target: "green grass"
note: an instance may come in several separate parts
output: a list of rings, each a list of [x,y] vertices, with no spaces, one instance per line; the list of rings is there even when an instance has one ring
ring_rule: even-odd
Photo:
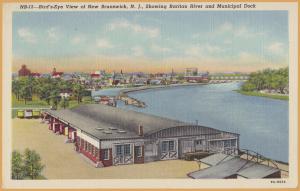
[[[12,107],[15,108],[50,108],[52,104],[48,105],[46,101],[42,100],[40,100],[38,96],[34,95],[32,99],[32,101],[27,101],[25,105],[25,103],[23,99],[18,100],[14,94],[12,96]],[[86,96],[82,98],[82,102],[78,103],[76,99],[77,98],[72,98],[69,102],[69,106],[66,108],[73,108],[80,105],[93,103],[92,99],[91,101],[91,96]],[[15,118],[17,114],[17,110],[15,109],[13,110],[12,111],[12,117]],[[62,108],[59,102],[58,107],[58,109],[62,109]]]
[[[250,91],[234,90],[235,91],[241,94],[250,96],[254,96],[265,97],[275,99],[285,100],[289,100],[289,96],[285,95],[274,95],[268,94],[257,92]]]
[[[90,96],[86,96],[82,98],[82,102],[79,103],[79,105],[77,100],[71,100],[70,99],[68,108],[74,108],[80,105],[89,104],[94,103]],[[60,106],[59,107],[60,109]]]
[[[41,100],[35,95],[32,97],[32,101],[27,101],[25,105],[25,103],[23,99],[18,100],[14,94],[12,94],[12,107],[34,107],[32,108],[37,107],[37,108],[42,107],[50,107],[45,101]]]

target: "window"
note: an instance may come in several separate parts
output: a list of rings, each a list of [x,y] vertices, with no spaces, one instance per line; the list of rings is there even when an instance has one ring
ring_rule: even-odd
[[[140,157],[142,156],[142,147],[140,146],[135,146],[135,151],[134,149],[135,156]]]
[[[91,154],[94,155],[94,147],[95,146],[91,145]]]
[[[163,141],[162,144],[162,152],[176,151],[175,150],[175,142],[173,141]]]
[[[94,156],[97,157],[98,153],[98,149],[95,147],[94,146],[95,151],[94,149]]]
[[[224,143],[224,147],[230,147],[230,140],[225,140]]]
[[[103,154],[103,160],[109,160],[109,149],[104,149]]]
[[[88,148],[88,145],[86,141],[84,143],[84,148],[86,152]]]
[[[122,145],[116,145],[116,155],[119,156],[123,154],[122,147]]]
[[[117,156],[121,156],[126,155],[126,156],[131,155],[131,151],[130,144],[125,144],[127,145],[116,145],[116,154]]]
[[[91,145],[92,144],[88,143],[88,152],[91,152]]]
[[[202,145],[202,143],[203,145],[202,140],[196,140],[196,145]]]
[[[163,141],[162,144],[162,152],[167,152],[168,144],[168,142],[167,141]]]
[[[169,141],[169,151],[174,151],[175,150],[175,146],[174,141]]]
[[[126,145],[124,145],[124,155],[126,156],[131,154],[130,145],[128,144]]]
[[[236,146],[236,139],[232,139],[231,142],[231,146],[234,147]]]
[[[82,147],[83,149],[84,145],[84,140],[82,138],[80,141],[80,147]]]

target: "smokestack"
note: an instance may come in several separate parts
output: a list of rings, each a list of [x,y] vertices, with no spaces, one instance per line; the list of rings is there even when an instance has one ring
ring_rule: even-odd
[[[144,135],[143,132],[143,126],[141,125],[140,124],[138,130],[139,136],[143,136]]]
[[[198,120],[196,120],[196,125],[198,125]]]

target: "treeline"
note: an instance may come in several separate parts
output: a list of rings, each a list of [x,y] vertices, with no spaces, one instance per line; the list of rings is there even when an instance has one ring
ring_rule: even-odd
[[[48,105],[52,105],[56,109],[59,103],[64,108],[68,107],[69,99],[61,96],[60,93],[65,92],[72,94],[72,98],[77,100],[78,103],[82,102],[83,96],[87,95],[84,86],[79,83],[72,81],[65,81],[61,79],[45,78],[21,77],[12,81],[12,91],[15,95],[18,101],[21,99],[24,100],[25,105],[29,100],[30,102],[35,94],[40,100],[44,100]]]
[[[248,81],[243,84],[242,86],[242,90],[245,91],[250,91],[271,90],[276,90],[278,93],[285,94],[287,89],[288,92],[289,76],[288,67],[285,68],[275,69],[266,69],[262,71],[255,72],[250,74]]]
[[[11,175],[12,179],[19,179],[17,180],[24,179],[37,179],[41,177],[41,173],[45,166],[41,164],[41,159],[40,155],[33,150],[26,149],[23,154],[17,151],[13,151],[12,155],[11,164],[12,162]]]

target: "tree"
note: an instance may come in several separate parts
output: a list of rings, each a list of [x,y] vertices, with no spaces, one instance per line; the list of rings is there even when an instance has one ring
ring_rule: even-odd
[[[78,84],[74,84],[73,88],[73,92],[74,94],[77,99],[78,105],[82,100],[82,99],[84,91],[84,87],[82,85]]]
[[[252,91],[256,89],[254,88],[256,88],[254,84],[247,82],[244,84],[243,83],[242,90],[245,91]]]
[[[25,105],[27,102],[27,100],[31,100],[32,98],[32,96],[31,87],[26,85],[25,86],[21,88],[21,92],[20,94],[21,98],[25,99],[24,100]]]
[[[42,171],[44,167],[45,166],[41,164],[41,160],[40,155],[33,150],[26,149],[24,153],[24,169],[25,175],[31,178],[31,179],[35,179],[40,176]]]
[[[41,84],[39,87],[38,91],[39,97],[41,100],[45,100],[46,101],[48,105],[50,105],[51,97],[51,86],[48,84]]]
[[[263,89],[268,90],[277,90],[281,93],[283,94],[285,89],[288,88],[288,67],[284,68],[283,68],[275,70],[270,69],[266,69],[262,71],[251,73],[247,82],[243,84],[242,89],[242,90],[247,91],[258,91]]]
[[[53,90],[51,93],[51,97],[50,95],[53,105],[53,106],[56,110],[59,102],[60,102],[61,98],[60,93],[58,89]]]
[[[68,98],[64,97],[63,98],[61,101],[61,107],[65,108],[64,109],[69,106],[69,102]]]
[[[21,85],[19,81],[17,80],[13,80],[12,85],[12,91],[15,95],[18,101],[20,100],[20,94],[21,90],[20,92]]]
[[[11,177],[12,175],[12,179],[23,179],[24,175],[24,171],[22,170],[24,170],[23,161],[23,156],[17,151],[13,151],[12,156],[11,163],[12,161],[12,170],[11,170],[12,172]]]

